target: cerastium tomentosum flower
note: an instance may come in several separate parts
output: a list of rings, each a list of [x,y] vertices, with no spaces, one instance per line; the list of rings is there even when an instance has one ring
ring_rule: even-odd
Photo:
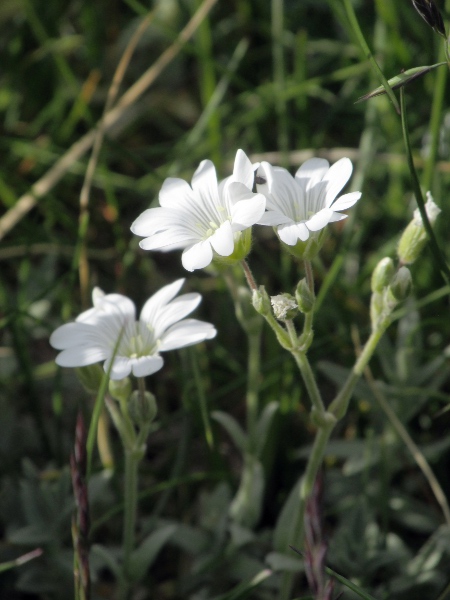
[[[118,294],[104,294],[98,287],[93,290],[93,303],[94,307],[80,314],[75,322],[63,325],[54,331],[50,338],[51,345],[61,351],[56,358],[56,364],[65,367],[81,367],[104,361],[104,368],[106,372],[112,362],[110,378],[116,380],[125,378],[131,373],[137,377],[143,377],[158,371],[163,365],[163,360],[159,353],[170,350],[185,347],[212,338],[217,334],[212,324],[194,319],[185,319],[202,301],[199,293],[188,293],[175,298],[184,283],[184,279],[180,279],[163,287],[146,302],[137,321],[135,305],[128,297]]]
[[[267,197],[267,211],[259,221],[261,225],[275,226],[277,235],[291,253],[301,258],[311,259],[320,249],[323,239],[324,229],[328,223],[345,219],[347,215],[340,212],[354,205],[361,197],[361,192],[353,192],[343,195],[336,199],[337,195],[349,180],[352,172],[352,162],[347,158],[342,158],[330,167],[326,159],[314,158],[305,162],[297,171],[294,178],[285,168],[275,167],[266,162],[262,162],[257,174],[257,189]]]
[[[201,162],[192,179],[192,187],[181,178],[169,178],[165,180],[159,195],[160,206],[148,209],[141,214],[131,226],[132,233],[146,237],[139,243],[143,249],[166,251],[183,248],[182,263],[186,270],[191,271],[208,266],[214,258],[231,262],[242,260],[250,252],[251,238],[251,228],[263,215],[266,202],[264,195],[252,193],[255,168],[242,150],[238,150],[235,159],[233,174],[219,184],[213,163],[207,159]]]

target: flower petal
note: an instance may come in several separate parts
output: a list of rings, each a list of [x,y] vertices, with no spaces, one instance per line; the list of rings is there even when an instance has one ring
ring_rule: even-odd
[[[352,173],[353,167],[349,158],[343,158],[332,165],[322,180],[326,182],[325,201],[324,206],[329,207],[338,194],[347,183]]]
[[[133,233],[140,236],[148,236],[171,227],[177,220],[179,213],[179,209],[173,209],[160,207],[156,207],[145,210],[132,224],[130,228]]]
[[[162,368],[164,362],[162,358],[158,355],[151,356],[145,356],[134,359],[132,363],[132,372],[134,376],[139,377],[144,377],[152,374],[158,371]]]
[[[191,345],[208,339],[212,339],[218,333],[212,324],[194,319],[186,319],[174,325],[164,334],[159,349],[161,351],[166,351]]]
[[[154,321],[154,332],[155,338],[160,338],[165,330],[166,330],[175,323],[183,319],[197,308],[201,301],[201,295],[196,293],[192,293],[188,294],[185,294],[176,299],[158,312]]]
[[[236,154],[234,165],[233,174],[233,180],[239,182],[243,184],[251,191],[253,188],[254,183],[255,169],[251,162],[243,150],[239,149]]]
[[[276,226],[276,225],[292,223],[295,222],[291,218],[285,215],[278,210],[269,210],[263,214],[261,218],[257,224],[260,225]]]
[[[337,222],[347,218],[348,216],[348,215],[337,212],[333,212],[333,214],[329,222]]]
[[[257,223],[262,217],[264,213],[266,205],[266,197],[262,194],[254,194],[248,191],[247,194],[242,194],[239,201],[232,207],[232,217],[233,231],[241,231]]]
[[[287,170],[279,167],[272,167],[269,163],[263,162],[262,165],[267,183],[267,188],[263,185],[257,187],[258,191],[264,193],[267,199],[266,206],[267,210],[277,210],[289,217],[294,221],[298,221],[306,218],[304,196],[302,188],[290,174]],[[269,190],[267,195],[265,190]]]
[[[190,231],[184,229],[173,227],[173,228],[152,235],[140,241],[139,246],[145,250],[157,250],[166,251],[168,248],[175,249],[183,248],[197,241],[197,239],[194,239]]]
[[[159,202],[161,207],[176,209],[180,207],[181,204],[189,204],[193,198],[193,193],[189,184],[184,180],[180,178],[166,178],[159,193]]]
[[[113,361],[109,377],[113,380],[118,380],[122,379],[126,377],[130,374],[132,369],[132,365],[135,359],[132,359],[128,357],[116,356]],[[104,363],[104,371],[107,372],[109,368],[111,358]]]
[[[329,168],[329,165],[328,161],[322,158],[313,158],[306,161],[300,167],[295,174],[295,178],[301,185],[305,193],[313,188],[316,184],[322,180]]]
[[[306,225],[310,231],[318,231],[324,228],[328,224],[333,213],[333,209],[326,208],[321,210],[310,218],[306,223]]]
[[[140,314],[140,321],[154,326],[154,322],[156,314],[172,300],[173,300],[181,289],[185,281],[185,278],[180,278],[174,282],[163,287],[149,298],[144,305]]]
[[[352,193],[345,194],[339,197],[331,206],[334,211],[341,210],[345,210],[349,208],[355,204],[361,197],[361,192],[350,192]]]
[[[76,346],[64,350],[58,354],[55,360],[56,364],[62,367],[81,367],[91,365],[104,360],[108,357],[108,354],[103,347],[94,347]]]
[[[192,188],[200,197],[205,206],[209,207],[212,205],[216,208],[219,204],[219,198],[217,177],[214,165],[210,160],[203,160],[195,172],[192,181]]]
[[[211,245],[208,239],[204,241],[199,242],[185,249],[182,255],[182,263],[184,268],[189,271],[192,271],[206,267],[211,263],[213,256]]]
[[[214,250],[221,256],[228,256],[233,253],[234,247],[234,242],[233,233],[230,221],[226,220],[209,238],[209,241]]]
[[[294,246],[298,240],[305,241],[309,238],[309,233],[308,229],[304,223],[292,223],[294,224],[282,225],[278,227],[277,232],[281,240],[288,245]]]

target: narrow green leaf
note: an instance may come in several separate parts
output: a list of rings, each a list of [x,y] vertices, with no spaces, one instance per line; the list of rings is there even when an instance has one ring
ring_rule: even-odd
[[[242,600],[247,597],[250,592],[258,586],[269,577],[272,575],[272,571],[269,569],[264,569],[257,574],[249,581],[243,582],[239,584],[232,590],[226,593],[219,596],[214,597],[213,600]]]
[[[445,61],[428,66],[423,66],[410,69],[399,74],[388,80],[391,89],[397,89],[404,86],[418,78],[426,74],[440,66],[448,64]],[[355,104],[369,99],[378,96],[386,94],[386,90],[384,86],[379,86],[374,90],[362,96],[356,100]]]

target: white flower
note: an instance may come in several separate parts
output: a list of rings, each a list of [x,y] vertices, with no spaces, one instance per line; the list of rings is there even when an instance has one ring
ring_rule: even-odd
[[[189,271],[206,267],[213,260],[213,252],[222,257],[229,257],[235,250],[235,242],[240,242],[241,233],[257,222],[264,213],[266,201],[264,195],[253,193],[254,167],[243,151],[238,149],[235,160],[233,174],[218,185],[215,167],[211,161],[205,160],[201,162],[192,179],[192,187],[184,180],[177,178],[169,178],[165,180],[159,195],[160,207],[147,209],[134,222],[131,227],[132,232],[146,238],[139,243],[143,249],[166,251],[176,249],[184,249],[182,256],[182,265]]]
[[[216,331],[212,324],[194,319],[183,319],[197,307],[202,297],[196,293],[185,294],[174,299],[184,283],[184,279],[180,279],[162,288],[146,302],[137,321],[134,303],[128,297],[118,294],[104,294],[98,287],[93,290],[93,301],[94,307],[80,314],[75,322],[63,325],[54,331],[50,338],[50,345],[61,351],[56,358],[56,364],[65,367],[81,367],[104,361],[104,370],[107,371],[112,360],[113,362],[109,378],[117,380],[128,376],[131,372],[137,377],[143,377],[158,371],[163,365],[163,359],[158,353],[191,345],[216,336]]]
[[[286,169],[271,166],[268,162],[262,162],[257,175],[265,179],[266,183],[257,185],[257,189],[267,197],[267,211],[258,224],[269,225],[277,227],[277,233],[282,242],[290,246],[296,245],[299,240],[303,242],[309,239],[310,232],[316,232],[324,228],[328,223],[344,219],[348,216],[337,211],[345,210],[355,204],[361,196],[361,192],[352,192],[335,199],[338,194],[350,178],[352,171],[352,162],[347,158],[342,158],[330,167],[326,159],[314,158],[305,162],[297,171],[294,178]]]

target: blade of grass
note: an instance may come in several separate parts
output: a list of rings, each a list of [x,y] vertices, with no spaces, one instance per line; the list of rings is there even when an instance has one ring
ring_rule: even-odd
[[[413,190],[421,217],[430,242],[430,248],[443,277],[447,285],[450,280],[450,271],[438,245],[435,235],[430,223],[426,212],[425,205],[420,185],[415,168],[412,153],[407,122],[406,107],[404,90],[402,87],[400,91],[401,115],[402,127],[407,161],[410,173]]]
[[[187,42],[193,35],[203,20],[219,0],[205,0],[199,9],[180,33],[172,45],[163,52],[155,62],[121,97],[116,106],[107,113],[104,120],[105,132],[109,130],[126,116],[130,121],[137,117],[140,113],[133,114],[129,109],[153,83],[160,74],[178,54]],[[91,147],[95,139],[96,129],[92,129],[75,143],[53,166],[48,172],[33,185],[30,191],[20,197],[14,206],[0,218],[0,240],[36,205],[37,200],[49,192],[61,179],[76,161],[80,159]]]

